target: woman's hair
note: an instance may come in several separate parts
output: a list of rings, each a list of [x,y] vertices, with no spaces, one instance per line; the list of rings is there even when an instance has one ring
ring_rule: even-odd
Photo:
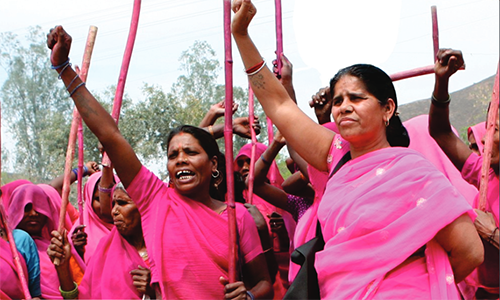
[[[381,106],[385,106],[387,103],[389,98],[393,99],[395,106],[394,114],[390,118],[386,131],[387,139],[391,146],[395,146],[408,147],[410,140],[407,132],[396,112],[398,107],[396,92],[391,79],[386,73],[377,67],[367,64],[356,64],[342,69],[330,80],[330,89],[332,96],[336,84],[342,77],[348,75],[356,77],[364,83],[366,90],[377,98]]]

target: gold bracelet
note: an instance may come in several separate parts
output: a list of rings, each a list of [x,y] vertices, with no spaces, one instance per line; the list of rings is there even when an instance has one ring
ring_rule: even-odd
[[[209,125],[208,128],[209,133],[214,137],[214,135],[213,126],[211,125]]]

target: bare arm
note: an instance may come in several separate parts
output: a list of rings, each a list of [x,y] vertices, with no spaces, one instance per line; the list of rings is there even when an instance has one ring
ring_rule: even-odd
[[[319,170],[323,171],[327,171],[327,157],[334,134],[330,131],[317,124],[304,114],[297,106],[289,96],[286,90],[275,77],[273,73],[267,68],[263,68],[259,73],[250,77],[250,81],[252,88],[255,93],[265,112],[276,125],[287,141],[305,160]],[[234,0],[232,10],[236,12],[232,22],[232,32],[242,58],[244,64],[247,69],[260,63],[262,60],[261,56],[248,34],[247,28],[256,11],[250,0]],[[311,149],[310,145],[315,145]]]
[[[99,170],[97,163],[92,161],[88,161],[84,166],[84,170],[83,176],[89,176],[96,172],[100,171]],[[62,195],[63,184],[64,178],[64,174],[53,179],[49,184],[51,186],[55,189],[56,189],[60,196],[61,195]],[[71,184],[77,180],[77,176],[74,172],[70,172],[70,184]],[[86,168],[87,170],[86,172],[85,170]]]
[[[111,190],[114,185],[113,166],[103,166],[102,173],[98,188],[99,192],[100,212],[102,217],[108,222],[112,223],[111,206]]]
[[[462,169],[465,162],[472,152],[466,144],[458,137],[453,133],[449,118],[449,104],[441,103],[449,98],[448,87],[449,79],[464,63],[461,51],[446,49],[439,49],[438,56],[435,65],[435,85],[433,93],[433,97],[439,101],[432,100],[429,113],[429,133],[436,141],[440,147],[452,162],[458,170]]]
[[[61,67],[56,70],[60,74],[61,78],[69,91],[74,91],[72,98],[79,112],[86,124],[99,140],[103,146],[105,151],[113,162],[117,173],[125,187],[129,185],[141,169],[142,165],[132,148],[121,134],[115,122],[111,116],[98,102],[84,85],[75,90],[74,89],[83,82],[76,75],[76,73],[70,66],[65,69]],[[56,66],[63,65],[68,59],[71,43],[71,37],[64,30],[62,26],[58,26],[52,30],[47,37],[47,45],[52,50],[51,59],[52,65]],[[70,87],[68,86],[73,81]]]
[[[279,188],[274,186],[267,182],[267,175],[272,162],[281,149],[285,144],[284,140],[278,132],[272,142],[262,155],[262,157],[258,159],[255,165],[254,191],[257,195],[276,207],[286,210],[287,208],[288,197],[286,193]]]
[[[444,249],[448,254],[451,265],[454,273],[455,281],[457,283],[463,280],[467,276],[478,266],[483,262],[484,256],[484,251],[482,243],[472,222],[467,214],[463,214],[454,221],[442,229],[436,234],[435,239]]]

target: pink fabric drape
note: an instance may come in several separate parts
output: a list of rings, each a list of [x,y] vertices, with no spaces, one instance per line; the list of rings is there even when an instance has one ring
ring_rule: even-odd
[[[40,186],[49,198],[52,203],[58,211],[60,210],[62,201],[61,197],[57,191],[51,186],[46,184],[38,184],[39,188]],[[67,212],[65,220],[65,226],[64,226],[66,230],[70,231],[73,225],[73,221],[72,221],[70,216]],[[70,202],[67,207],[71,206]]]
[[[434,139],[430,135],[428,129],[428,115],[420,115],[404,122],[403,124],[406,128],[410,137],[410,144],[408,148],[418,151],[440,171],[444,174],[453,185],[464,197],[471,205],[478,192],[477,188],[465,181],[462,177],[460,173],[447,156],[441,149]]]
[[[227,212],[220,215],[203,204],[181,196],[174,189],[170,188],[152,173],[143,167],[126,190],[130,196],[135,201],[141,215],[144,237],[152,265],[153,278],[151,282],[159,282],[162,293],[163,299],[223,299],[223,287],[219,282],[220,276],[228,277],[228,229]],[[262,252],[255,223],[246,209],[240,204],[236,202],[236,214],[240,244],[241,260],[246,263],[252,260]]]
[[[480,153],[483,153],[484,143],[483,145],[482,139],[486,133],[486,122],[482,122],[468,128],[468,134],[472,133],[475,139]]]
[[[85,230],[88,236],[87,241],[87,245],[85,246],[84,261],[88,264],[90,259],[95,251],[98,244],[103,237],[107,236],[114,226],[113,224],[107,223],[100,219],[98,215],[93,211],[92,202],[94,192],[97,188],[97,185],[101,177],[101,172],[96,172],[89,177],[87,182],[84,187],[83,196],[85,202],[83,212],[82,211],[83,223],[86,225]],[[70,243],[72,243],[71,236],[79,224],[77,221],[73,226],[68,235]],[[114,181],[118,181],[116,177]]]
[[[327,172],[322,172],[308,165],[308,170],[309,180],[315,191],[314,203],[304,214],[300,220],[297,223],[294,239],[294,244],[295,248],[299,247],[316,236],[317,217],[317,210],[323,195],[329,175]],[[327,160],[330,169],[333,169],[341,159],[350,149],[348,142],[343,139],[338,133],[338,129],[334,122],[330,122],[322,125],[336,133]],[[300,268],[300,266],[290,262],[289,277],[289,281],[292,282]]]
[[[28,184],[32,184],[30,181],[21,179],[22,180],[16,180],[6,184],[1,187],[2,193],[2,199],[5,209],[8,209],[10,202],[11,195],[14,190],[21,185]]]
[[[129,271],[137,269],[139,265],[147,269],[146,264],[139,254],[137,250],[132,246],[123,238],[114,226],[109,235],[102,239],[97,248],[90,263],[87,268],[83,279],[79,287],[79,299],[141,299],[142,295],[140,295],[133,283],[132,276]]]
[[[0,268],[1,272],[0,281],[0,291],[4,294],[11,299],[24,299],[24,295],[23,290],[21,284],[10,248],[9,243],[4,240],[0,237]],[[20,261],[23,268],[24,274],[28,274],[25,261],[21,254],[19,254]]]
[[[24,217],[24,209],[27,204],[31,203],[37,212],[47,217],[47,222],[42,230],[41,236],[32,236],[37,246],[40,260],[40,271],[41,269],[40,284],[43,298],[48,299],[62,299],[59,290],[59,282],[55,268],[47,254],[47,249],[50,244],[51,234],[52,230],[57,230],[57,223],[59,219],[59,212],[55,206],[41,187],[33,184],[27,184],[17,187],[12,194],[10,206],[8,212],[12,226],[15,228]],[[73,249],[72,254],[81,271],[85,271],[85,265]]]
[[[403,262],[417,250],[431,241],[438,231],[465,213],[473,214],[470,205],[450,183],[443,174],[414,150],[395,147],[377,150],[356,158],[348,162],[329,180],[318,210],[318,215],[325,241],[325,249],[317,253],[315,266],[318,272],[321,295],[323,299],[377,299],[377,293],[387,296],[399,295],[400,285],[383,285],[384,277],[392,270]],[[412,283],[427,291],[421,298],[458,299],[458,295],[447,256],[440,246],[430,243],[426,251],[427,266],[414,269],[402,267],[398,282]],[[420,282],[414,282],[414,274],[418,272],[437,273]],[[405,293],[413,299],[420,297],[407,288]]]

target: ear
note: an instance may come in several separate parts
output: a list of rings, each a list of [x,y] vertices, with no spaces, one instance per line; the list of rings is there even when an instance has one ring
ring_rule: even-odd
[[[389,98],[386,104],[384,109],[385,109],[384,113],[385,113],[386,120],[390,120],[390,119],[395,112],[396,105],[395,104],[394,100],[391,98]]]
[[[214,171],[218,170],[218,161],[217,156],[213,156],[210,160],[212,163],[212,172],[216,172]]]

